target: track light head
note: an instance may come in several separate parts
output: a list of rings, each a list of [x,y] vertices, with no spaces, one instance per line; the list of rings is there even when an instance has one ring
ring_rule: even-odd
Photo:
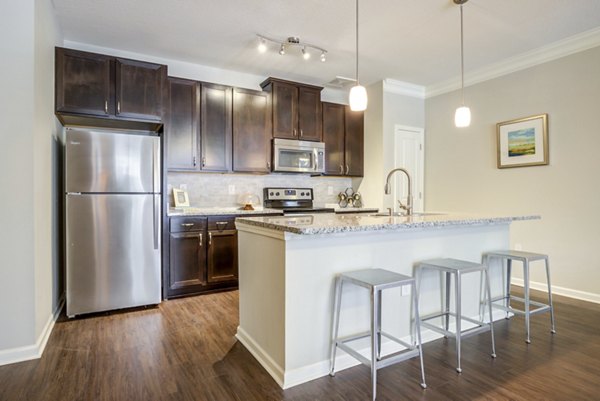
[[[286,54],[285,45],[282,43],[280,47],[279,53],[280,55],[284,55]]]
[[[325,62],[326,60],[326,56],[325,52],[322,52],[320,56],[320,60],[321,62]]]
[[[261,53],[265,53],[267,49],[267,47],[266,42],[264,38],[261,38],[259,42],[258,49],[259,52]]]
[[[302,55],[304,59],[305,60],[306,60],[310,59],[311,55],[306,49],[306,47],[303,47],[302,50]]]

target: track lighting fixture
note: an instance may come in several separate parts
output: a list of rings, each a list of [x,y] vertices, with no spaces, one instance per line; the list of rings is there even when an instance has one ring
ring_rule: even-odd
[[[315,45],[303,42],[297,37],[292,36],[282,40],[278,40],[261,35],[257,35],[259,41],[258,50],[261,53],[265,53],[268,48],[268,43],[272,43],[279,46],[279,55],[285,55],[287,51],[291,48],[297,47],[301,49],[301,53],[304,60],[309,60],[311,56],[310,48],[321,53],[320,58],[320,62],[325,62],[327,50]]]

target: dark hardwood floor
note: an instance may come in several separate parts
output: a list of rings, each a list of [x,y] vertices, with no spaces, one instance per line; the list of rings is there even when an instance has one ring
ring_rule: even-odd
[[[359,366],[284,391],[271,378],[234,337],[238,319],[238,292],[227,292],[164,302],[160,307],[123,313],[105,314],[70,321],[63,316],[56,325],[41,359],[0,367],[0,401],[22,400],[219,400],[370,400],[369,369]],[[489,357],[489,333],[463,339],[463,373],[459,376],[454,370],[455,354],[453,341],[441,339],[424,345],[427,390],[420,389],[418,360],[414,359],[379,371],[377,400],[600,400],[600,306],[556,296],[557,335],[549,334],[549,318],[546,313],[532,318],[532,345],[524,343],[524,322],[521,316],[495,324],[498,357],[494,360]]]

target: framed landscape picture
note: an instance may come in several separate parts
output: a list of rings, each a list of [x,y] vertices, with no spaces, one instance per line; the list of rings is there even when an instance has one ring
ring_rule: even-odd
[[[548,137],[547,114],[540,115],[502,122],[497,124],[497,164],[498,168],[504,168],[543,165],[548,165]]]

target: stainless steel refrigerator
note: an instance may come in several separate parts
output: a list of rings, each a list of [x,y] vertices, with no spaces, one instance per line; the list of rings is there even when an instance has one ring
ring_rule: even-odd
[[[160,139],[156,136],[135,132],[66,128],[65,161],[66,293],[67,316],[71,317],[82,314],[159,303],[161,299],[161,220]]]

